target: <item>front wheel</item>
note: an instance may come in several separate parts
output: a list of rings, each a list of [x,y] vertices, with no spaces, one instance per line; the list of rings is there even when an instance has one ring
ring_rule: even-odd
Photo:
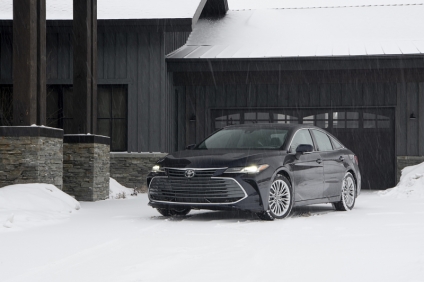
[[[344,177],[343,181],[342,182],[341,194],[341,198],[339,202],[333,203],[334,208],[339,211],[348,211],[352,209],[354,207],[356,195],[356,187],[355,180],[352,174],[348,172]]]
[[[164,216],[184,216],[188,214],[191,210],[190,208],[157,208],[158,212]]]
[[[283,219],[289,215],[293,206],[293,197],[292,188],[290,183],[287,178],[281,175],[277,175],[271,185],[269,194],[268,205],[268,210],[264,212],[257,214],[259,218],[264,220]]]

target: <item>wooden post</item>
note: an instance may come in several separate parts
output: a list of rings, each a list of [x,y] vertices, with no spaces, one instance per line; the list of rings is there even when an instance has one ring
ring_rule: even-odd
[[[46,44],[45,40],[46,36],[46,4],[45,0],[13,0],[13,125],[20,126],[36,124],[42,125],[46,123]]]
[[[72,134],[89,133],[95,134],[97,130],[97,0],[73,0],[73,76],[74,108],[78,110],[78,114],[74,116],[73,121],[72,132],[67,132]]]

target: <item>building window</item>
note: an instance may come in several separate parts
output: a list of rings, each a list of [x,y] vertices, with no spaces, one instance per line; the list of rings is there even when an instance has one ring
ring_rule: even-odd
[[[13,90],[11,86],[0,86],[0,126],[11,126],[13,121],[12,122],[13,116]]]
[[[97,131],[98,135],[111,136],[111,151],[127,151],[127,87],[119,85],[107,85],[105,86],[98,86],[98,110],[97,114],[98,118],[97,125]]]
[[[127,87],[114,85],[98,85],[97,126],[97,134],[111,137],[111,151],[127,151]],[[78,114],[78,110],[73,108],[73,87],[68,85],[55,85],[47,87],[47,126],[64,129],[65,134],[72,132],[72,128],[73,116]]]

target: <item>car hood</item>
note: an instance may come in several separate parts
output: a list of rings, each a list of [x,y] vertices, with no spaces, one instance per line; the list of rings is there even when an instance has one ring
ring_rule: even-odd
[[[213,168],[236,167],[243,167],[251,165],[256,165],[263,164],[266,157],[281,155],[284,151],[274,150],[208,150],[186,150],[174,153],[167,156],[157,163],[162,167],[189,168]]]

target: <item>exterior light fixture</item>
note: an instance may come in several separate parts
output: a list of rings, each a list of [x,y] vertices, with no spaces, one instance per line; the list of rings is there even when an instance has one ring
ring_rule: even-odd
[[[194,114],[192,114],[189,119],[190,122],[195,122],[196,120],[196,115]]]
[[[410,119],[416,119],[416,117],[413,111],[410,116]]]

